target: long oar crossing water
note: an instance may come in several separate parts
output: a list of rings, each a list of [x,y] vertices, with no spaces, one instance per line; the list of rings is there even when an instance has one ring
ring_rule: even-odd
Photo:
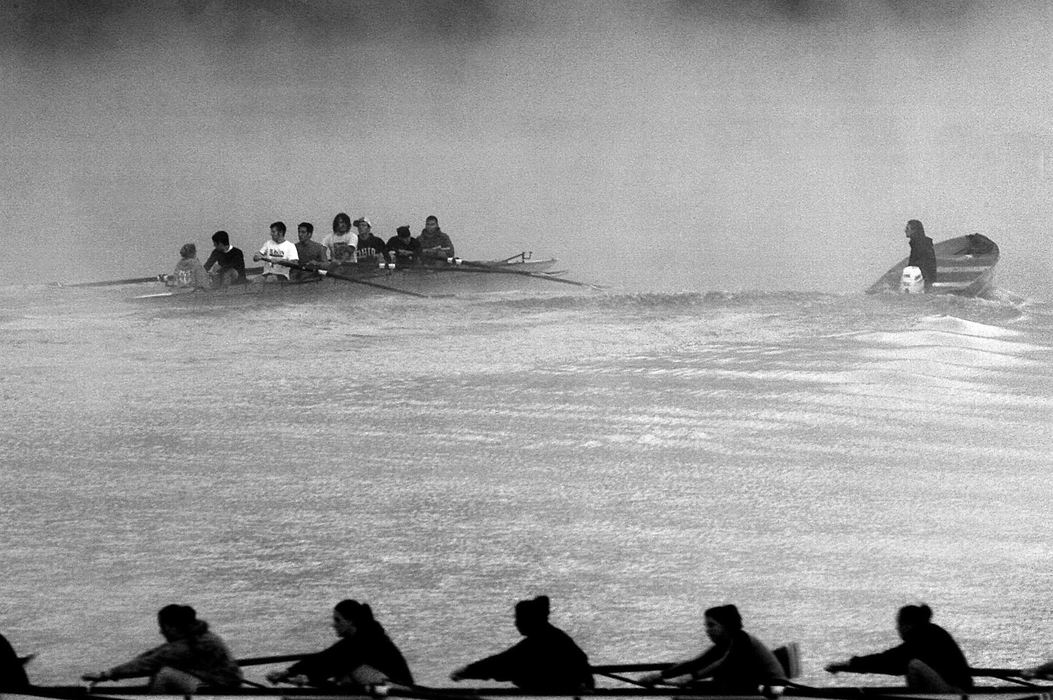
[[[439,298],[446,295],[431,295],[414,292],[360,279],[356,277],[322,269],[314,270],[299,264],[279,259],[275,259],[264,256],[262,259],[268,262],[290,268],[310,272],[314,272],[322,276],[328,277],[339,280],[371,287],[391,292],[419,298]]]
[[[461,272],[471,272],[497,274],[509,274],[522,276],[559,283],[599,290],[605,289],[603,286],[568,279],[546,274],[542,272],[535,272],[510,269],[497,265],[480,262],[468,261],[462,261],[461,263],[450,266],[436,266],[427,268],[438,271]]]
[[[153,282],[164,281],[165,273],[154,275],[155,276],[102,281],[74,283],[70,284],[62,283],[54,283],[60,287],[81,288],[125,285],[138,284]],[[251,268],[246,268],[246,275],[256,275],[262,273],[263,267],[253,267]]]

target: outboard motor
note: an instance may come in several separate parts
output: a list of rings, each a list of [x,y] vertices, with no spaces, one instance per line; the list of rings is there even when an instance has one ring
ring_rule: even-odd
[[[920,268],[915,266],[909,266],[904,268],[901,276],[900,285],[900,290],[902,293],[915,294],[920,294],[925,292],[925,282]]]

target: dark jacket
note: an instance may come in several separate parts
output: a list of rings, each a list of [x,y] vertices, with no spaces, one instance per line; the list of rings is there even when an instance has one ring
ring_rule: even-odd
[[[235,247],[231,247],[229,251],[224,252],[214,248],[209,257],[204,264],[204,269],[207,271],[211,269],[213,265],[218,265],[219,271],[224,271],[230,269],[237,271],[239,281],[245,281],[246,277],[246,271],[243,251]]]
[[[772,652],[760,641],[743,630],[739,630],[733,633],[729,642],[721,645],[715,645],[696,658],[663,671],[662,676],[667,678],[679,675],[698,673],[708,669],[700,678],[711,678],[714,689],[722,691],[756,693],[759,687],[785,677],[785,671]]]
[[[898,646],[876,654],[854,657],[850,660],[848,671],[897,675],[906,675],[909,662],[916,659],[926,664],[949,684],[963,690],[971,689],[973,684],[968,664],[961,650],[950,634],[937,625],[928,623],[913,630],[908,640]]]
[[[0,635],[0,690],[21,688],[30,685],[22,662],[6,638]]]
[[[388,258],[384,241],[372,233],[368,239],[359,238],[356,242],[356,257],[359,262],[365,262],[376,261],[377,258],[384,257],[385,261]]]
[[[936,280],[937,272],[936,257],[932,239],[921,234],[909,237],[910,253],[908,265],[920,268],[924,278],[926,291],[930,289]]]
[[[567,693],[594,688],[594,682],[587,656],[565,632],[547,623],[504,652],[468,665],[461,674],[464,678],[483,679],[512,682],[520,688],[536,692],[552,692]]]
[[[350,684],[350,678],[354,671],[363,665],[367,665],[386,675],[393,682],[405,685],[413,685],[413,678],[405,658],[378,623],[374,628],[359,629],[351,638],[343,638],[325,650],[309,656],[290,667],[287,674],[307,676],[312,684],[318,686]]]
[[[404,263],[413,263],[419,260],[421,251],[421,247],[418,239],[410,237],[406,240],[396,235],[390,238],[387,242],[386,246],[388,251],[392,256],[392,261]]]
[[[423,229],[418,241],[424,257],[434,259],[444,259],[455,256],[455,250],[451,240],[447,234],[438,228],[434,232],[430,232],[426,229]],[[432,248],[442,246],[444,250],[440,252],[428,252],[428,248]]]

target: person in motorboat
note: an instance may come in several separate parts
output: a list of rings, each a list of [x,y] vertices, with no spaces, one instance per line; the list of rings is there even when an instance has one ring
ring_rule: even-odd
[[[271,280],[286,281],[290,278],[290,268],[271,261],[279,260],[294,264],[298,263],[298,253],[295,245],[286,239],[286,225],[280,221],[270,224],[270,238],[253,257],[254,261],[265,260],[262,276],[265,281]]]
[[[909,241],[910,253],[907,266],[919,268],[924,279],[924,287],[926,293],[930,292],[936,279],[937,271],[936,257],[932,239],[926,236],[923,225],[919,220],[912,219],[907,222],[905,229],[905,234]]]
[[[358,230],[358,238],[356,242],[356,257],[359,263],[377,266],[381,260],[389,262],[389,255],[384,241],[372,232],[371,222],[365,217],[361,217],[353,223]]]
[[[444,261],[455,256],[454,246],[448,235],[439,228],[437,217],[433,215],[426,218],[425,225],[418,240],[421,248],[421,254],[426,262]]]
[[[286,669],[269,673],[266,677],[273,685],[282,682],[321,687],[330,686],[361,688],[382,684],[413,685],[413,678],[405,658],[375,618],[369,605],[353,600],[347,599],[338,603],[333,610],[332,625],[339,641],[325,650],[308,656]]]
[[[164,644],[147,651],[131,660],[104,671],[84,674],[82,679],[92,682],[144,676],[151,676],[149,691],[159,693],[193,693],[203,686],[230,689],[237,688],[242,683],[243,677],[240,668],[222,639],[209,629],[209,625],[196,617],[196,611],[190,606],[172,604],[160,609],[157,618],[161,634],[166,640]]]
[[[212,235],[214,249],[204,264],[204,269],[212,275],[213,285],[217,287],[232,284],[242,284],[247,282],[244,255],[240,249],[230,244],[229,235],[226,231],[221,230]],[[215,272],[211,272],[213,265],[217,268]]]
[[[20,659],[9,642],[4,636],[0,634],[0,691],[11,691],[28,686],[29,682],[25,669],[25,664],[34,657],[30,656]]]
[[[310,222],[301,222],[298,226],[298,241],[295,245],[297,250],[299,264],[307,269],[292,269],[291,280],[300,282],[320,279],[317,269],[327,269],[329,260],[326,247],[312,239],[314,227]]]
[[[846,661],[827,665],[826,670],[831,673],[850,672],[904,675],[908,689],[926,692],[963,694],[973,687],[970,669],[963,652],[950,634],[941,627],[931,622],[932,610],[925,604],[903,606],[897,614],[897,630],[904,643],[879,653],[853,657]]]
[[[645,685],[653,685],[660,682],[674,685],[689,686],[701,685],[697,681],[709,679],[704,687],[718,692],[745,693],[755,694],[761,686],[771,685],[785,679],[786,673],[776,657],[762,642],[744,630],[741,614],[735,605],[727,604],[707,609],[704,614],[705,632],[713,645],[697,657],[675,664],[659,672],[651,674],[640,679]]]
[[[419,240],[412,237],[410,227],[405,225],[397,227],[396,234],[387,241],[386,246],[392,261],[401,266],[412,264],[419,260],[421,249]]]
[[[192,243],[186,243],[179,249],[180,259],[175,266],[173,274],[165,277],[165,286],[192,289],[207,289],[211,287],[211,279],[197,257],[196,246]]]
[[[518,602],[515,607],[515,627],[525,638],[505,651],[456,669],[449,677],[454,681],[473,679],[508,681],[523,689],[536,692],[574,693],[593,689],[594,681],[587,656],[568,634],[549,623],[550,603],[548,596],[539,596],[533,599]]]
[[[332,233],[328,235],[322,240],[322,244],[327,248],[330,262],[330,269],[344,264],[351,264],[356,262],[355,249],[358,237],[357,231],[352,231],[352,223],[348,214],[341,212],[335,216],[332,225]]]

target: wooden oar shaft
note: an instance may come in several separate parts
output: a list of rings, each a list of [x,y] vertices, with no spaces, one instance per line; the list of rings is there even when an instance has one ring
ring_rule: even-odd
[[[598,285],[586,283],[529,271],[507,269],[499,266],[463,261],[460,265],[446,266],[431,266],[427,268],[439,271],[462,272],[469,272],[518,275],[576,286],[600,289]]]
[[[65,284],[59,283],[59,286],[66,287],[74,287],[81,288],[138,284],[158,281],[163,278],[161,274],[155,276],[132,278],[116,280],[88,282]],[[263,267],[253,267],[245,270],[247,275],[262,273]]]
[[[310,655],[305,653],[296,654],[274,655],[270,656],[252,657],[237,660],[238,666],[249,666],[273,664],[286,663],[298,661]]]
[[[371,287],[387,291],[420,298],[431,298],[431,296],[369,281],[323,269],[313,270],[297,263],[283,260],[264,258],[270,263],[294,269],[317,273],[317,274],[339,280]]]

